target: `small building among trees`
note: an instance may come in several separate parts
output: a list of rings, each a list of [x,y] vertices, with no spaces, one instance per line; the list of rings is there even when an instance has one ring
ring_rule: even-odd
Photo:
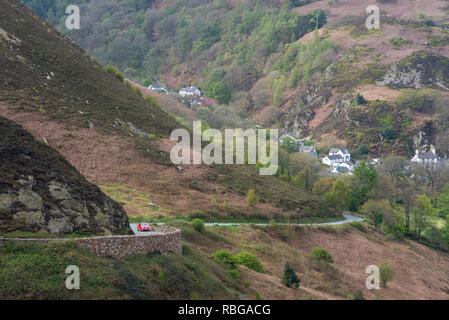
[[[188,87],[182,88],[179,91],[179,95],[183,97],[190,96],[196,96],[201,97],[202,94],[200,90],[197,88],[193,86]]]
[[[150,90],[155,91],[159,93],[168,93],[168,91],[160,84],[150,84],[148,88]]]

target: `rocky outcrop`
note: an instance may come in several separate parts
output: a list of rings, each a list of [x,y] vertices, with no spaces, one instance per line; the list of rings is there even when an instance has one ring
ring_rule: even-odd
[[[433,147],[432,142],[434,133],[433,126],[433,122],[431,121],[426,121],[422,128],[420,128],[420,129],[413,138],[413,150],[421,152],[429,152],[432,148]]]
[[[0,117],[0,232],[4,233],[14,231],[46,232],[57,234],[77,233],[82,234],[132,234],[124,208],[100,191],[98,187],[90,183],[57,152],[48,146],[35,140],[32,136],[18,125],[11,121]]]
[[[449,90],[449,59],[438,54],[428,53],[429,52],[419,51],[414,53],[408,57],[397,63],[392,65],[383,80],[376,82],[377,85],[383,86],[387,86],[394,89],[400,89],[409,88],[420,89],[424,87],[430,87],[438,89]]]

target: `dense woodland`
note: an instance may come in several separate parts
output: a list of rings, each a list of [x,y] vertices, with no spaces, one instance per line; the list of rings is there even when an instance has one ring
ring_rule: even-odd
[[[289,9],[302,3],[297,1],[291,1],[283,4],[279,1],[264,1],[256,0],[237,3],[232,7],[229,0],[213,0],[159,2],[148,0],[137,0],[115,1],[100,0],[91,2],[80,0],[73,2],[79,5],[81,12],[81,30],[68,31],[64,26],[66,17],[65,8],[74,1],[36,0],[23,0],[24,3],[41,16],[67,34],[99,60],[103,64],[114,64],[128,77],[148,84],[153,81],[158,81],[163,74],[183,75],[201,88],[208,96],[216,98],[218,102],[226,104],[232,100],[237,101],[242,96],[242,92],[251,89],[267,70],[276,70],[270,85],[274,92],[278,91],[275,104],[281,103],[280,93],[288,80],[291,87],[302,77],[307,78],[312,69],[325,67],[327,58],[313,61],[309,64],[299,67],[299,56],[305,57],[318,49],[302,48],[299,44],[289,45],[317,27],[319,28],[326,23],[326,14],[322,11],[312,12],[306,15],[300,15]],[[257,105],[270,98],[264,90],[256,90],[251,103]],[[332,47],[330,43],[319,44],[322,52]],[[290,77],[290,69],[294,69],[294,74]]]

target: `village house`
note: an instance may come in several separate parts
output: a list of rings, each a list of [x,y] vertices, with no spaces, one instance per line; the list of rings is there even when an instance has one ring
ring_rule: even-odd
[[[332,156],[339,155],[344,158],[344,162],[348,162],[351,161],[351,157],[350,153],[346,148],[342,149],[336,148],[331,148],[329,152],[329,156]]]
[[[322,163],[327,165],[331,167],[335,165],[335,164],[339,164],[345,162],[343,157],[339,154],[335,155],[330,155],[326,156],[322,159]]]
[[[189,86],[191,87],[181,88],[179,91],[179,95],[183,97],[190,96],[196,96],[201,97],[202,94],[200,90],[197,88],[193,86]]]
[[[318,154],[314,146],[307,146],[301,145],[299,148],[299,152],[301,153],[308,154],[314,157],[314,158],[318,158]]]
[[[168,93],[168,91],[160,84],[149,84],[151,85],[147,88],[150,90],[155,91],[159,93]]]
[[[329,166],[329,172],[335,174],[346,173],[351,174],[354,170],[354,165],[351,161],[351,157],[350,153],[347,149],[331,148],[328,155],[322,159],[322,163]]]
[[[433,149],[429,152],[420,152],[417,150],[414,157],[410,160],[413,162],[419,163],[422,164],[435,164],[440,162],[442,160],[436,155],[435,150],[436,149]]]

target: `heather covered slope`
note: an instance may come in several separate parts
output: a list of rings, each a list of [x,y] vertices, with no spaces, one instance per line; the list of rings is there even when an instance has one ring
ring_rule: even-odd
[[[156,135],[167,135],[180,124],[161,110],[153,103],[145,101],[110,73],[105,72],[101,66],[84,51],[17,1],[2,0],[0,15],[0,67],[2,71],[2,87],[0,91],[0,100],[7,101],[24,111],[39,111],[68,124],[87,126],[90,121],[94,126],[110,130],[120,126],[118,120],[131,123],[137,128]]]
[[[0,66],[3,71],[0,75],[2,86],[0,90],[0,114],[21,124],[39,140],[47,141],[50,146],[57,150],[92,183],[100,184],[107,191],[124,183],[127,190],[137,190],[140,200],[126,200],[126,210],[131,214],[155,217],[160,216],[187,216],[193,213],[212,211],[225,218],[230,211],[235,216],[252,216],[256,214],[269,219],[274,216],[282,218],[291,213],[297,218],[318,217],[335,217],[340,215],[323,200],[284,181],[260,177],[255,169],[240,165],[237,170],[237,177],[248,176],[248,187],[263,187],[288,190],[288,192],[279,192],[275,198],[268,191],[260,195],[260,204],[255,208],[249,208],[245,201],[246,189],[234,190],[230,179],[215,180],[207,178],[214,169],[206,166],[184,166],[180,172],[167,159],[171,144],[167,139],[171,131],[182,126],[175,119],[164,112],[154,100],[147,101],[116,77],[108,72],[84,51],[17,1],[1,0],[0,25]],[[118,194],[111,192],[110,196],[125,203]],[[292,208],[284,204],[296,202],[297,208]],[[157,210],[149,206],[148,202],[157,203]]]
[[[77,233],[82,234],[127,234],[131,232],[126,213],[123,208],[100,191],[98,187],[90,183],[56,151],[50,147],[36,140],[20,126],[10,120],[0,117],[0,232],[4,234],[15,231],[36,232],[47,232],[57,234]]]

